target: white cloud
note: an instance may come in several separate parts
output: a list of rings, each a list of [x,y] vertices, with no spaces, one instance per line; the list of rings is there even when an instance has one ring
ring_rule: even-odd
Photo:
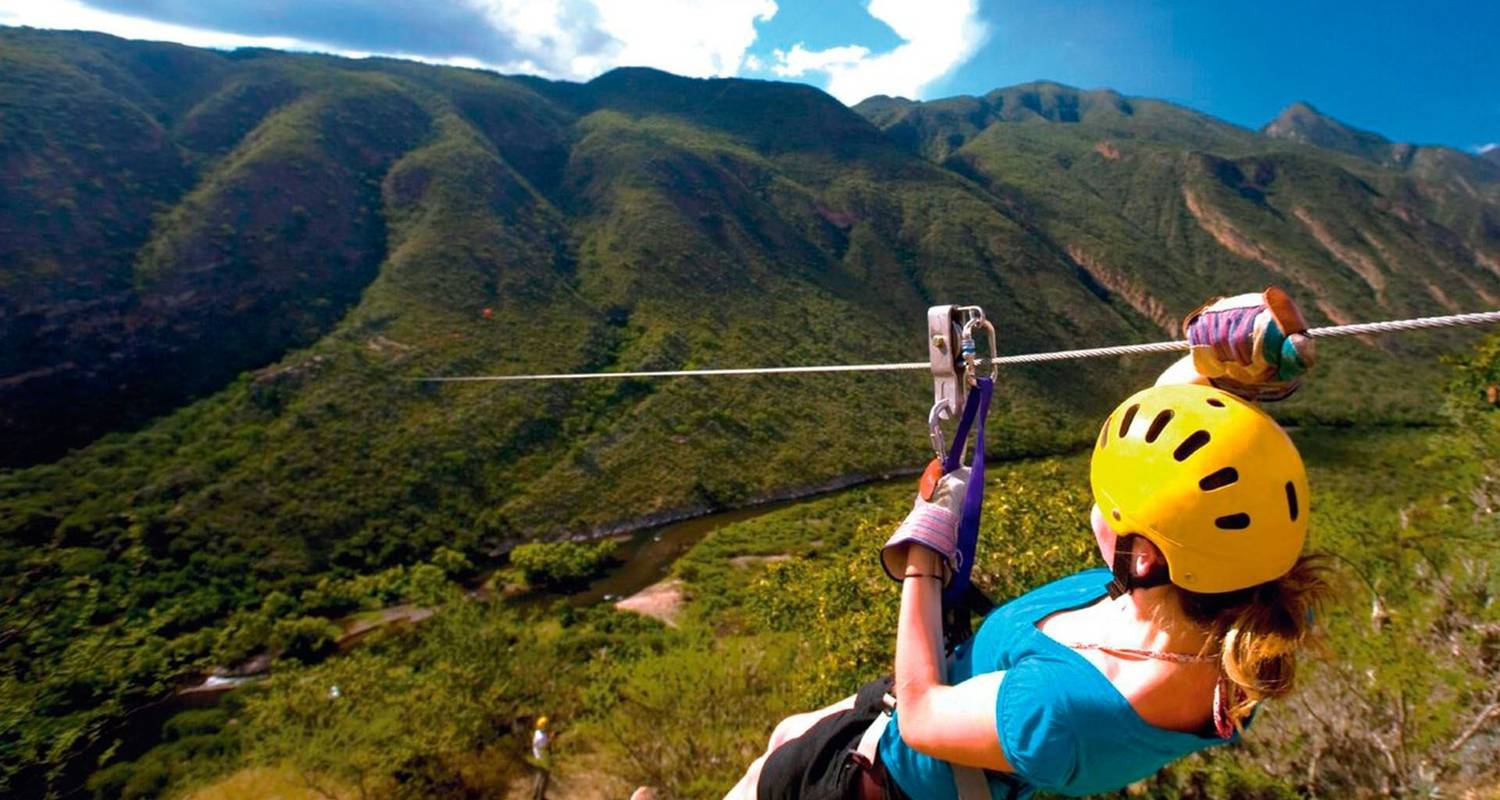
[[[368,32],[338,23],[353,10],[338,0],[300,0],[295,8],[303,14],[285,24],[302,26],[283,35],[249,35],[233,31],[266,28],[267,13],[258,0],[232,0],[198,8],[167,2],[99,0],[0,0],[0,24],[101,31],[127,38],[172,41],[194,46],[219,48],[256,47],[331,53],[353,57],[386,55],[430,62],[585,81],[617,66],[648,66],[695,77],[738,75],[746,66],[747,52],[758,36],[755,23],[772,19],[778,9],[775,0],[464,0],[437,12],[421,4],[360,3],[358,10],[376,21]],[[361,36],[383,37],[381,42],[361,41]],[[402,36],[408,26],[414,35]]]
[[[779,9],[773,0],[715,0],[709,3],[698,0],[593,0],[599,14],[599,28],[622,45],[614,55],[615,65],[645,65],[692,77],[731,76],[739,74],[747,51],[757,38],[756,21],[769,21]]]
[[[840,46],[817,51],[808,50],[801,42],[793,46],[790,51],[774,50],[773,56],[777,62],[771,67],[773,73],[781,77],[801,77],[810,71],[828,72],[837,69],[843,69],[855,66],[866,59],[870,52],[868,48],[858,45]]]
[[[0,24],[55,29],[100,31],[126,38],[157,41],[170,41],[197,47],[223,48],[254,47],[332,52],[332,48],[290,37],[274,36],[249,36],[159,22],[91,8],[73,0],[47,0],[43,2],[29,2],[25,0],[0,0]]]
[[[1478,154],[1483,155],[1496,150],[1500,150],[1500,143],[1492,142],[1482,145],[1478,145],[1473,148],[1473,151]]]
[[[904,42],[890,51],[872,55],[864,48],[854,45],[811,51],[797,43],[790,51],[776,51],[773,71],[784,77],[800,76],[810,71],[824,72],[828,77],[827,90],[841,101],[852,104],[875,94],[886,94],[921,99],[923,90],[971,58],[985,40],[989,30],[979,16],[978,0],[869,0],[867,13],[887,24]]]

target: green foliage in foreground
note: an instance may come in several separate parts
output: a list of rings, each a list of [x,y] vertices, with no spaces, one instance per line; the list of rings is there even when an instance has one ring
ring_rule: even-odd
[[[889,669],[898,590],[877,568],[873,553],[909,505],[910,486],[901,481],[847,490],[718,529],[676,563],[689,597],[678,630],[605,608],[550,611],[525,619],[505,607],[452,600],[428,627],[323,665],[286,672],[245,693],[242,730],[251,762],[289,762],[344,786],[363,785],[395,797],[462,787],[476,791],[519,770],[530,714],[548,713],[560,722],[556,767],[566,774],[590,773],[610,787],[649,783],[676,797],[718,797],[761,750],[773,724],[787,714],[828,704]],[[1500,733],[1490,713],[1500,675],[1500,555],[1495,549],[1500,413],[1467,389],[1452,395],[1457,424],[1440,428],[1307,429],[1294,433],[1311,469],[1314,548],[1335,555],[1341,592],[1320,621],[1326,654],[1307,659],[1294,698],[1266,706],[1244,744],[1174,764],[1139,787],[1146,797],[1164,798],[1453,795],[1500,780]],[[1085,455],[993,465],[977,579],[1001,600],[1097,562],[1088,527]],[[1459,387],[1494,368],[1492,343],[1458,366]],[[325,697],[332,683],[353,687],[351,703]],[[480,763],[511,763],[511,772],[477,770]]]
[[[591,543],[571,541],[525,543],[514,548],[510,555],[511,564],[520,569],[528,584],[536,586],[553,586],[575,584],[598,574],[610,561],[616,546],[615,540],[606,539]]]
[[[263,652],[276,657],[279,667],[320,661],[333,653],[343,630],[334,618],[404,602],[430,604],[441,602],[454,591],[451,579],[473,569],[461,554],[440,547],[432,561],[349,577],[326,576],[295,594],[271,589],[255,604],[228,615],[219,625],[184,631],[172,615],[148,609],[115,620],[116,588],[88,576],[72,576],[52,585],[52,592],[22,598],[19,610],[30,617],[30,624],[0,632],[0,643],[7,657],[24,663],[25,668],[0,674],[0,789],[34,785],[44,770],[51,780],[82,753],[108,762],[110,753],[136,744],[128,724],[130,709],[158,704],[179,685],[176,676],[196,674],[212,665],[231,665]],[[216,583],[182,590],[178,603],[210,600]],[[53,630],[39,625],[43,611],[75,620],[73,626]],[[27,662],[21,654],[43,642],[50,658]],[[158,583],[147,581],[134,588],[137,598],[166,590]],[[116,567],[123,581],[133,573]]]
[[[213,771],[233,763],[240,753],[240,740],[229,727],[235,702],[227,702],[220,708],[186,711],[179,713],[166,723],[162,732],[162,743],[138,760],[116,763],[93,774],[86,783],[95,798],[119,798],[123,800],[141,800],[158,796],[174,781],[213,775]]]

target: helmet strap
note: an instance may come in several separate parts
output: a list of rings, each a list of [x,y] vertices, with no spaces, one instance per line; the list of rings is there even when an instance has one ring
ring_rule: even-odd
[[[1108,595],[1111,600],[1130,593],[1133,589],[1159,586],[1169,582],[1168,570],[1153,570],[1150,574],[1140,577],[1135,576],[1133,568],[1134,542],[1138,535],[1132,534],[1117,539],[1111,570],[1113,576],[1107,587]]]

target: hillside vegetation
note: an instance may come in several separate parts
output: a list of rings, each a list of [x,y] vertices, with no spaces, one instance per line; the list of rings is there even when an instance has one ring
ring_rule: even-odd
[[[579,609],[565,603],[518,612],[502,602],[476,602],[447,587],[428,599],[441,609],[427,626],[317,666],[286,665],[264,684],[239,691],[216,713],[184,712],[168,725],[168,741],[138,760],[115,764],[91,782],[99,797],[152,785],[173,792],[281,771],[301,777],[300,784],[333,796],[490,797],[530,784],[525,758],[532,718],[547,713],[558,731],[554,784],[563,796],[619,796],[644,783],[680,798],[718,798],[740,776],[782,715],[824,706],[891,668],[899,591],[876,564],[875,552],[910,504],[911,484],[899,480],[810,500],[717,530],[677,561],[671,577],[684,585],[687,599],[674,627],[605,606]],[[1484,399],[1484,388],[1500,378],[1500,337],[1459,366],[1442,427],[1299,430],[1294,435],[1310,466],[1312,549],[1333,556],[1337,598],[1319,614],[1320,645],[1298,668],[1299,693],[1263,707],[1242,744],[1185,759],[1132,789],[1131,796],[1162,799],[1491,796],[1500,777],[1500,604],[1500,556],[1491,544],[1499,533],[1500,413]],[[1001,601],[1100,561],[1088,529],[1087,457],[1074,454],[998,464],[989,474],[976,580]]]
[[[1280,282],[1302,299],[1314,324],[1494,307],[1500,300],[1500,203],[1481,166],[1411,168],[1241,129],[1163,102],[1041,83],[923,104],[877,97],[852,110],[808,86],[737,80],[691,80],[643,69],[617,70],[581,86],[409,63],[244,50],[226,53],[94,35],[0,28],[0,581],[0,790],[64,788],[117,755],[123,723],[189,673],[272,646],[316,661],[326,650],[330,617],[433,589],[437,575],[464,579],[517,543],[628,528],[913,465],[925,450],[925,379],[909,374],[510,386],[425,384],[420,376],[892,361],[920,359],[923,309],[935,302],[979,303],[998,321],[1004,353],[1167,338],[1183,314],[1211,295]],[[1462,334],[1328,343],[1320,386],[1280,409],[1289,422],[1431,424],[1439,419],[1435,355],[1473,342]],[[1140,359],[1010,370],[996,408],[996,456],[1062,453],[1088,440],[1094,418],[1161,365]]]

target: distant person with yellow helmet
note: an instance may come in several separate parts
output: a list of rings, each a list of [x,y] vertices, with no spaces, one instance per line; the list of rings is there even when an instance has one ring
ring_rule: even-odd
[[[547,716],[543,715],[535,719],[534,731],[532,739],[532,750],[533,758],[540,763],[548,759],[548,748],[550,741],[547,729],[549,721]]]
[[[957,521],[967,470],[945,475],[929,501],[920,500],[881,553],[887,570],[903,582],[893,678],[872,683],[838,704],[785,719],[773,732],[768,748],[728,796],[742,798],[1021,799],[1040,789],[1072,797],[1117,790],[1188,754],[1239,738],[1259,702],[1290,692],[1298,648],[1306,642],[1312,609],[1328,589],[1317,557],[1303,554],[1310,498],[1303,461],[1288,435],[1252,401],[1278,400],[1290,394],[1314,357],[1302,317],[1285,292],[1275,289],[1210,302],[1184,321],[1193,353],[1110,413],[1095,440],[1091,464],[1092,528],[1106,568],[1089,570],[1035,589],[988,614],[976,634],[943,659],[941,592],[957,566]]]
[[[544,800],[550,779],[550,757],[549,748],[551,740],[548,730],[549,721],[547,716],[541,715],[535,720],[532,738],[532,754],[536,773],[534,777],[532,796],[533,800]]]

